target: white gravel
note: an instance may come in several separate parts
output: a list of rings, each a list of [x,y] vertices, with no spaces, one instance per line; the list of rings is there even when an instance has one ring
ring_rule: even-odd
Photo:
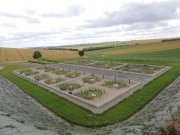
[[[4,69],[4,66],[0,66],[0,70]]]

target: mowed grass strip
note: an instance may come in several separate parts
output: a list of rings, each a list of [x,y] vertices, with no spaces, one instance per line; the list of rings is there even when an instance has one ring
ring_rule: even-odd
[[[169,84],[176,78],[179,76],[180,72],[180,66],[176,65],[175,64],[174,68],[169,71],[161,76],[157,78],[153,81],[149,83],[129,97],[116,105],[112,108],[102,114],[98,115],[94,114],[91,112],[73,103],[46,90],[38,86],[12,74],[12,70],[19,68],[23,68],[22,67],[13,65],[6,65],[6,69],[0,72],[1,76],[2,75],[11,81],[18,86],[24,91],[31,96],[41,103],[43,105],[52,111],[59,116],[60,116],[70,122],[79,125],[90,127],[95,127],[102,126],[110,124],[124,120],[128,118],[138,111],[152,99]]]

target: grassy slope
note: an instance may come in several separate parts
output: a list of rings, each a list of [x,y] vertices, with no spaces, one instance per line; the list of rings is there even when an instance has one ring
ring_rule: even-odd
[[[145,44],[143,45],[129,46],[122,47],[109,49],[96,51],[99,55],[117,55],[134,54],[145,53],[149,52],[153,52],[167,50],[173,49],[180,48],[180,41],[175,41],[173,42],[169,42],[153,43]]]
[[[114,123],[126,119],[130,116],[132,115],[140,109],[147,103],[162,90],[180,74],[180,66],[178,65],[173,65],[176,67],[171,70],[148,84],[131,96],[118,104],[104,113],[100,115],[96,115],[85,109],[84,109],[77,105],[69,101],[55,95],[38,86],[27,81],[12,74],[11,72],[13,69],[20,68],[19,66],[10,65],[6,65],[7,68],[0,73],[2,75],[14,83],[18,86],[24,91],[36,99],[42,104],[48,108],[56,114],[71,122],[72,123],[85,126],[92,127],[101,126]]]
[[[97,43],[87,44],[77,45],[65,46],[62,48],[70,48],[82,50],[84,48],[97,47],[101,47],[115,45],[123,45],[122,42],[118,41],[116,42],[111,42]]]
[[[75,45],[69,46],[65,46],[62,48],[69,48],[78,49],[80,50],[84,48],[95,47],[101,47],[120,44],[123,42],[120,41],[112,41],[110,42],[95,43],[89,44]],[[124,41],[125,44],[128,45],[141,44],[145,44],[157,42],[161,42],[162,39],[146,39],[144,40],[138,40],[128,41]]]
[[[153,62],[157,62],[161,61],[166,62],[180,62],[180,48],[176,48],[178,49],[162,50],[164,51],[152,52],[143,53],[133,54],[127,54],[119,55],[121,54],[115,55],[106,55],[104,58],[103,55],[98,55],[98,52],[97,51],[91,52],[87,52],[85,53],[89,58],[97,60],[109,60],[113,61],[111,60],[119,61],[117,60],[124,61],[122,60],[129,61],[133,61],[137,60],[138,61],[142,61],[144,60],[146,62],[152,61]]]

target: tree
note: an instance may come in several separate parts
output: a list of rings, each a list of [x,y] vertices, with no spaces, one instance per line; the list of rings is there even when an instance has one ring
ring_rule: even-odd
[[[43,57],[42,56],[40,52],[39,51],[35,51],[33,55],[33,58],[36,59]]]
[[[84,54],[84,51],[79,51],[79,56],[83,58]]]

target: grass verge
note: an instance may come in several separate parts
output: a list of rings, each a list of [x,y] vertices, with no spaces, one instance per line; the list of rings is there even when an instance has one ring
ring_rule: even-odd
[[[50,59],[45,58],[41,58],[39,59],[29,60],[28,62],[36,63],[41,64],[50,64],[62,62],[60,60]]]

